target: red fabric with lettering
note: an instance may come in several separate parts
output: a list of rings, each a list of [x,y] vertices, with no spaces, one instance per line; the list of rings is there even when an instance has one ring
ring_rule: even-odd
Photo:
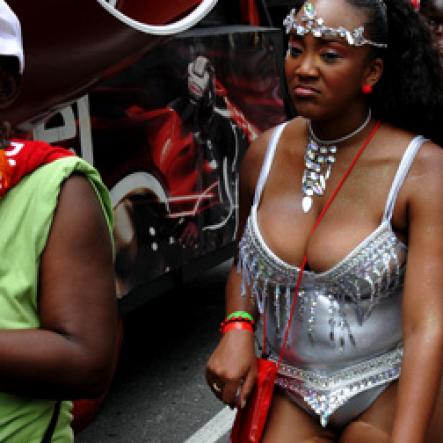
[[[45,142],[39,141],[30,141],[13,139],[10,143],[9,147],[5,149],[0,149],[0,197],[3,197],[7,191],[17,184],[22,178],[36,169],[40,166],[61,158],[76,155],[65,148],[52,146]]]

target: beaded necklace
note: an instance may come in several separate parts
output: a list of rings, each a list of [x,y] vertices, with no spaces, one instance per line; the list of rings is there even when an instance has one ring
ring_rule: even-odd
[[[314,195],[323,196],[326,189],[326,184],[331,174],[332,167],[336,160],[337,144],[338,144],[350,139],[362,131],[369,123],[372,116],[370,107],[366,118],[360,126],[350,133],[337,139],[327,140],[323,140],[316,136],[313,130],[311,121],[308,122],[308,140],[304,155],[305,167],[302,179],[302,190],[303,194],[302,203],[302,208],[305,213],[308,213],[312,207],[313,199]]]

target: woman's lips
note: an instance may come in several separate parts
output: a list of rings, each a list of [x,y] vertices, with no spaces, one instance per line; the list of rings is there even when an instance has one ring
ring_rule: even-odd
[[[297,86],[292,90],[294,91],[294,95],[300,97],[312,97],[316,95],[318,95],[318,91],[315,89],[305,86]]]

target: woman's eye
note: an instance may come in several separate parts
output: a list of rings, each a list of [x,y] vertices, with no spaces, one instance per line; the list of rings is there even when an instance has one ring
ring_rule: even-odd
[[[431,28],[435,28],[437,24],[435,20],[431,18],[427,18],[427,21],[429,25]]]
[[[322,59],[329,63],[334,62],[338,59],[342,57],[341,56],[335,52],[329,51],[321,54]]]
[[[434,19],[430,18],[428,18],[427,21],[431,30],[435,32],[436,31],[441,27],[441,21],[438,21]]]
[[[302,52],[301,48],[298,47],[290,44],[288,47],[288,51],[291,56],[294,57],[298,57]]]

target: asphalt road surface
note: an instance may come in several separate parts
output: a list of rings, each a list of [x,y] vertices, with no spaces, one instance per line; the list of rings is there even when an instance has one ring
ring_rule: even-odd
[[[198,280],[172,293],[163,295],[128,316],[120,361],[116,377],[102,409],[93,422],[75,438],[77,443],[219,443],[227,441],[227,433],[233,418],[233,413],[215,398],[205,383],[204,374],[205,362],[219,339],[218,326],[224,315],[224,286],[230,263],[226,263],[200,276]]]

